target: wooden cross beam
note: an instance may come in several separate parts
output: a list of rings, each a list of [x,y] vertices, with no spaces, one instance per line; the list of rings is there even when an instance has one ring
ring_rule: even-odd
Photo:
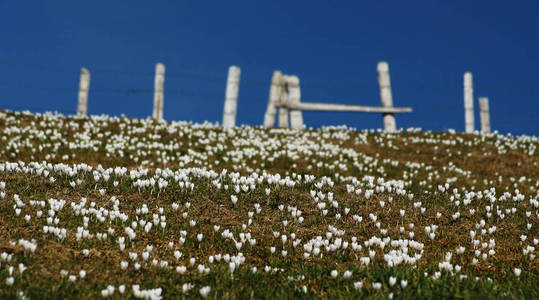
[[[290,109],[294,109],[304,111],[320,111],[343,112],[355,112],[378,113],[406,113],[414,111],[409,107],[400,108],[394,107],[384,107],[366,106],[356,105],[340,104],[324,103],[302,102],[298,104],[286,103],[279,102],[275,104],[278,107],[284,107]]]

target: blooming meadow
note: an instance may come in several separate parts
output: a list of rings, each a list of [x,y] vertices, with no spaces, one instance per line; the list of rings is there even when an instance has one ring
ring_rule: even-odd
[[[80,118],[51,113],[39,114],[0,111],[0,298],[133,298],[148,299],[195,298],[220,299],[273,298],[446,298],[450,297],[493,298],[539,298],[538,265],[537,261],[539,201],[539,140],[536,136],[422,131],[412,128],[395,133],[353,129],[342,126],[300,131],[244,126],[226,130],[213,123],[170,122],[102,116]]]

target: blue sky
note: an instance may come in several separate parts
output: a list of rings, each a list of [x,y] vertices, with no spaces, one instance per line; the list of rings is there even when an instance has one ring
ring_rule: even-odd
[[[376,63],[383,60],[389,62],[395,106],[411,106],[415,112],[396,116],[397,126],[441,130],[452,128],[463,132],[464,124],[462,77],[465,70],[473,73],[475,86],[476,128],[480,129],[477,98],[484,95],[490,99],[492,128],[503,132],[539,134],[539,20],[536,16],[539,6],[536,1],[177,1],[0,1],[0,25],[3,31],[0,46],[0,108],[37,111],[54,110],[70,114],[75,112],[80,66],[86,66],[92,74],[89,104],[89,113],[147,117],[152,111],[153,73],[156,61],[165,63],[167,69],[164,119],[221,122],[227,67],[235,64],[242,68],[237,123],[261,125],[266,105],[272,72],[277,69],[300,76],[303,101],[380,105],[376,74]],[[338,125],[344,124],[359,128],[378,128],[382,126],[381,115],[374,114],[316,112],[305,112],[304,117],[307,126]]]

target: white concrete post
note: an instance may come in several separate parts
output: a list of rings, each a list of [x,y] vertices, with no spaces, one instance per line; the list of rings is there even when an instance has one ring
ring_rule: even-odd
[[[475,125],[474,124],[473,90],[472,73],[467,71],[464,75],[464,96],[465,118],[465,133],[473,133]]]
[[[391,88],[390,80],[389,69],[387,62],[379,62],[377,66],[378,79],[380,92],[381,102],[383,107],[393,107],[393,102]],[[384,130],[390,132],[396,131],[396,123],[394,115],[391,113],[383,113]]]
[[[88,102],[88,98],[90,83],[90,74],[88,70],[86,68],[82,67],[81,69],[79,85],[78,99],[77,114],[79,116],[87,116]]]
[[[292,105],[299,105],[301,100],[301,95],[299,78],[296,76],[285,76],[287,90],[288,92],[288,102]],[[298,109],[290,109],[290,125],[291,129],[298,130],[303,130],[303,120],[302,111]]]
[[[224,128],[231,128],[235,126],[236,121],[237,107],[241,69],[236,66],[230,66],[229,68],[226,88],[225,95],[225,99],[223,115],[223,124],[222,124]]]
[[[154,91],[154,96],[153,117],[155,120],[160,121],[163,119],[164,95],[164,91],[165,69],[165,65],[161,63],[157,63],[155,68]]]
[[[269,96],[268,103],[264,119],[264,127],[270,128],[274,127],[275,123],[276,113],[276,104],[280,99],[282,87],[281,83],[282,81],[282,75],[281,71],[276,70],[273,74],[271,82],[270,91]]]
[[[479,103],[480,116],[481,130],[482,133],[490,133],[491,129],[490,124],[489,103],[489,99],[486,97],[479,97],[478,101]]]

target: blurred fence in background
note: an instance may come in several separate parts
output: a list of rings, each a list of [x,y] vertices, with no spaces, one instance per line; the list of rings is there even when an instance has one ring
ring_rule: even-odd
[[[28,82],[12,82],[5,80],[0,80],[0,109],[40,111],[56,111],[66,114],[77,114],[77,95],[80,95],[79,83],[70,85],[45,83],[35,82],[31,80],[40,77],[28,77]],[[108,86],[89,87],[89,95],[87,105],[92,106],[93,101],[98,101],[99,95],[113,95],[125,97],[143,96],[147,103],[151,103],[152,99],[151,95],[155,95],[156,89],[151,87],[151,78],[155,76],[155,72],[150,72],[122,69],[123,70],[89,69],[91,76],[108,77],[139,77],[148,78],[149,88]],[[524,107],[517,107],[518,102],[502,104],[492,99],[489,106],[492,123],[490,127],[494,130],[504,127],[510,128],[526,123],[531,125],[532,130],[539,131],[539,110],[538,106]],[[431,119],[415,119],[415,127],[428,129],[437,125],[446,128],[444,118],[449,111],[461,118],[464,114],[464,103],[461,97],[450,103],[445,102],[437,104],[428,103],[414,106],[414,112],[420,114],[434,114],[439,116]],[[170,84],[164,83],[165,87],[162,92],[166,96],[178,96],[191,100],[181,105],[200,105],[200,101],[206,102],[204,109],[208,109],[208,105],[214,101],[218,108],[225,99],[225,93],[214,93],[188,88],[177,88],[177,84]],[[42,72],[46,74],[59,73],[72,77],[77,80],[81,73],[77,70],[44,65],[5,61],[0,61],[0,74],[8,69],[31,70]],[[454,84],[426,83],[416,84],[391,84],[400,91],[405,90],[433,94],[433,98],[437,94],[449,91],[463,91],[463,85]],[[375,83],[364,83],[351,81],[301,82],[301,87],[307,89],[318,89],[331,90],[352,88],[357,89],[378,89],[379,85]],[[227,76],[216,76],[207,74],[172,72],[167,71],[165,75],[166,80],[173,78],[184,79],[199,82],[199,85],[212,84],[215,91],[215,85],[221,85],[224,92],[227,82]],[[505,94],[517,96],[539,97],[539,90],[508,86],[482,85],[473,85],[474,90],[480,90],[483,96],[490,93]],[[260,108],[264,107],[268,101],[267,93],[272,85],[269,77],[267,81],[258,81],[247,78],[241,80],[241,87],[267,87],[266,93],[256,97],[239,97],[240,106],[246,103],[260,103]],[[25,96],[28,90],[44,91],[47,97]],[[2,89],[18,90],[16,97],[5,98]],[[259,115],[261,123],[264,117],[262,108]],[[400,103],[407,101],[397,95]],[[479,103],[475,100],[475,107],[479,108]],[[455,120],[446,120],[451,121],[453,125]],[[153,115],[148,111],[147,115]]]

